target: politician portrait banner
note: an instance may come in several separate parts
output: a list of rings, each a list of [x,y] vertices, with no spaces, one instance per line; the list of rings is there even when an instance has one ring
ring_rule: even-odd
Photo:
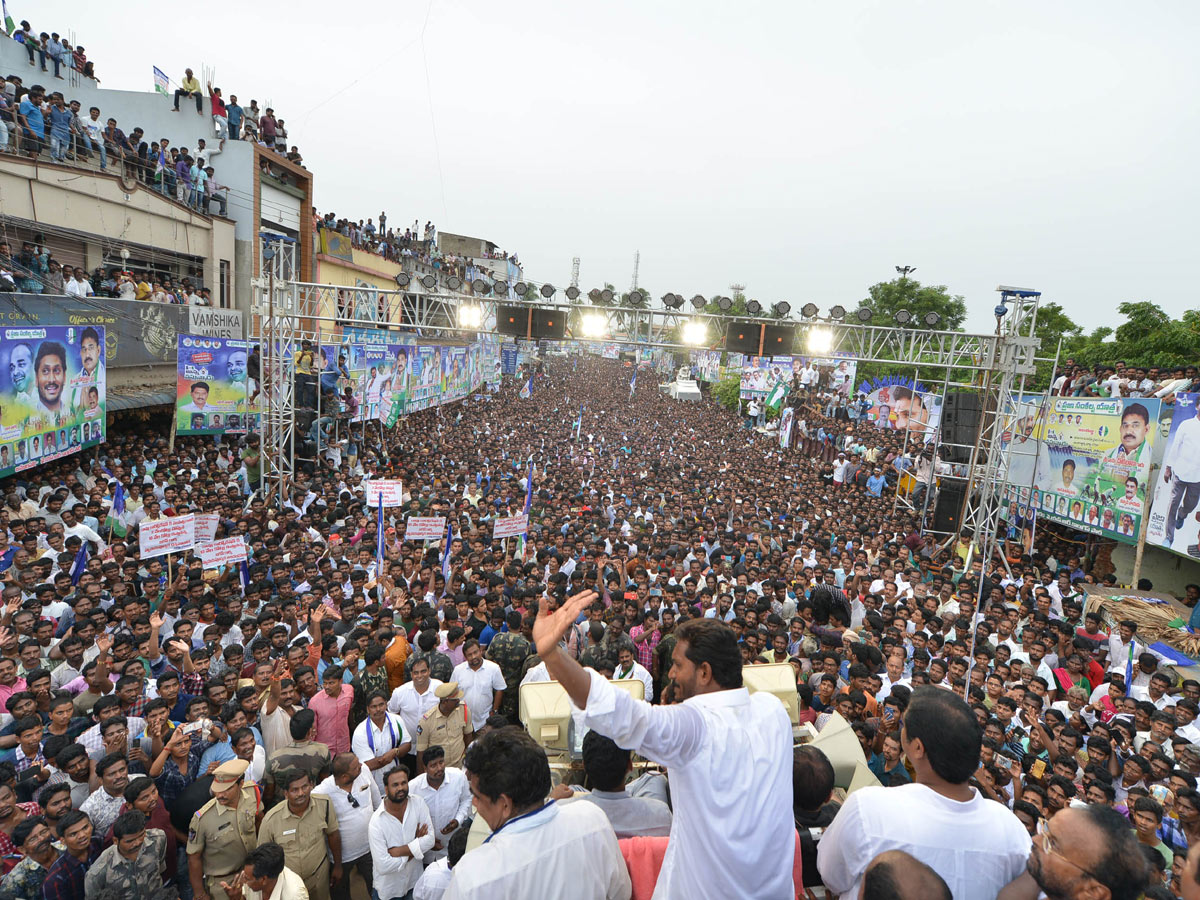
[[[0,477],[101,444],[105,435],[106,388],[105,331],[103,326],[0,328]]]
[[[176,430],[179,435],[205,435],[246,433],[248,425],[248,389],[247,370],[250,345],[248,341],[190,335],[178,335]]]
[[[907,376],[888,376],[878,379],[869,379],[859,384],[858,391],[865,400],[865,419],[880,429],[887,430],[908,431],[910,440],[920,440],[925,443],[932,441],[936,434],[940,421],[942,408],[942,398],[926,389],[924,385]]]
[[[1023,397],[1005,432],[1002,452],[1009,485],[1030,490],[1028,501],[1043,518],[1067,524],[1081,531],[1130,543],[1136,542],[1149,485],[1150,469],[1161,401],[1156,398],[1099,399]]]
[[[1197,415],[1200,393],[1176,393],[1173,408],[1173,415],[1165,452],[1155,485],[1146,536],[1147,543],[1195,559],[1200,559],[1200,523],[1195,516],[1200,502],[1200,419]]]

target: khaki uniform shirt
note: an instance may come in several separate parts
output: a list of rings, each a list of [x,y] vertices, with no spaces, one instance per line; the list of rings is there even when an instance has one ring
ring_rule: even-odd
[[[465,753],[465,738],[472,731],[469,714],[465,702],[461,704],[447,716],[441,712],[440,705],[436,705],[423,715],[418,725],[416,747],[417,751],[423,751],[434,745],[441,746],[445,752],[446,766],[460,767]]]
[[[259,833],[259,841],[263,843],[274,841],[284,849],[286,866],[306,880],[316,873],[327,860],[327,835],[337,831],[339,826],[336,814],[329,798],[318,794],[312,794],[309,806],[299,818],[291,812],[285,800],[270,810],[263,819]]]
[[[189,855],[202,854],[203,873],[207,877],[227,877],[240,870],[248,853],[257,846],[256,829],[256,817],[261,805],[253,787],[243,787],[239,805],[235,808],[224,806],[215,797],[199,809],[190,823],[186,850]]]
[[[307,772],[314,785],[320,783],[328,773],[331,760],[331,755],[327,744],[315,741],[294,741],[278,749],[271,754],[268,760],[266,783],[274,783],[278,788],[278,776],[289,769],[298,769]]]

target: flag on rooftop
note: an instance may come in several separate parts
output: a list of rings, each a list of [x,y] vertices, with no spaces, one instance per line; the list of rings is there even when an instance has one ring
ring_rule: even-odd
[[[12,35],[16,28],[16,24],[13,18],[8,11],[6,0],[0,0],[0,4],[2,5],[5,33],[10,36]]]
[[[155,66],[153,67],[154,89],[155,91],[165,95],[169,95],[169,81],[168,77],[162,70]]]

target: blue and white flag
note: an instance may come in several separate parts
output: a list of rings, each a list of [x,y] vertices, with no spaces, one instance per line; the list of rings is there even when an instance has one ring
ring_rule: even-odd
[[[88,559],[87,554],[87,543],[83,542],[74,559],[70,573],[72,585],[77,585],[82,575],[86,571],[86,567]]]
[[[574,435],[575,439],[578,440],[580,435],[584,406],[581,404],[580,412],[575,424]]]
[[[533,377],[531,376],[519,393],[519,397],[522,399],[527,399],[531,398],[533,390]]]
[[[632,377],[630,384],[630,397],[632,400],[636,388],[637,378],[637,371],[635,370]]]
[[[377,511],[377,533],[376,564],[376,578],[382,573],[385,556],[385,531],[384,522],[383,503],[381,498]]]
[[[453,522],[448,522],[442,565],[442,573],[448,589],[449,585],[451,570],[451,545],[453,538]]]
[[[533,462],[532,457],[529,462],[527,477],[527,490],[523,512],[528,515],[531,507],[532,497],[532,486]]]
[[[243,590],[249,585],[250,580],[247,563],[244,559],[238,562],[240,574],[241,582]]]

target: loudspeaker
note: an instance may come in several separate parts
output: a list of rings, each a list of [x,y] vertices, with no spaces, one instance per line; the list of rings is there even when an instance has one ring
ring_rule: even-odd
[[[763,356],[791,355],[794,339],[794,325],[782,325],[766,324],[763,345]]]
[[[525,338],[527,334],[529,307],[517,305],[500,305],[497,309],[497,330],[500,334],[514,336],[520,338]]]
[[[956,392],[948,394],[944,406],[942,420],[943,442],[951,444],[973,445],[976,439],[982,412],[982,402],[979,394],[968,392]]]
[[[933,521],[932,530],[942,532],[953,533],[958,531],[964,504],[966,485],[960,482],[943,479],[937,498],[933,514]]]
[[[564,339],[567,312],[563,310],[540,308],[535,307],[533,311],[532,328],[532,338],[537,339],[545,339],[560,340]]]
[[[759,350],[762,323],[734,320],[729,323],[725,342],[726,350],[752,356],[760,355]],[[770,355],[765,349],[763,355]]]
[[[866,764],[866,759],[857,735],[846,720],[834,712],[823,730],[807,745],[817,748],[828,758],[835,771],[835,786],[848,788],[853,782],[858,766]]]

